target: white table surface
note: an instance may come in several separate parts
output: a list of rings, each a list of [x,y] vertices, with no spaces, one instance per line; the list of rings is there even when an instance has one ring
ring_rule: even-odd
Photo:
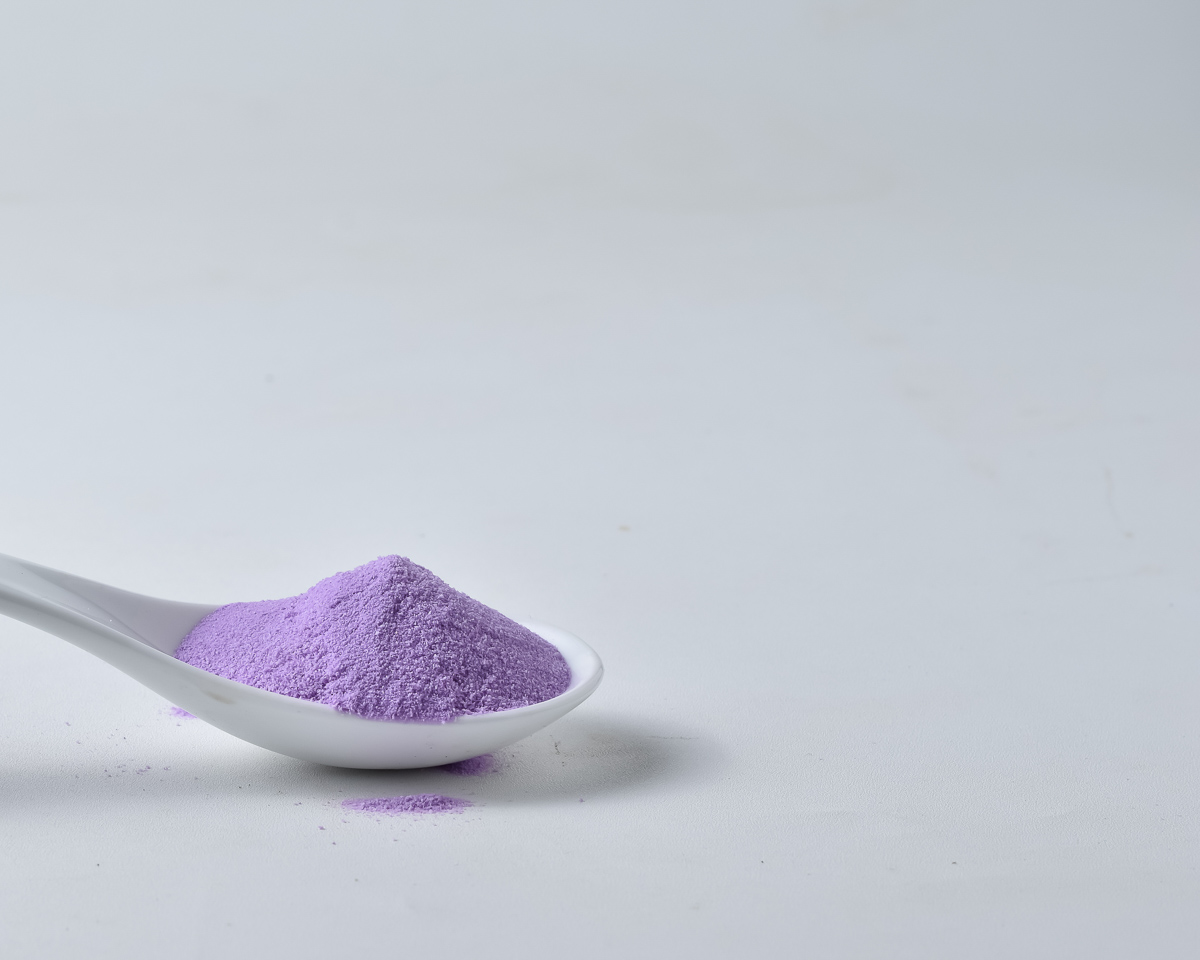
[[[564,720],[503,752],[494,776],[341,771],[287,760],[170,713],[168,704],[74,647],[10,620],[0,624],[0,954],[9,957],[546,957],[1187,958],[1198,954],[1200,367],[1196,7],[1182,3],[467,4],[194,5],[7,4],[0,14],[0,551],[153,595],[211,602],[284,596],[383,553],[402,552],[509,616],[561,624],[597,648],[609,672],[596,696]],[[381,820],[341,812],[340,799],[428,791],[472,799],[467,814]]]

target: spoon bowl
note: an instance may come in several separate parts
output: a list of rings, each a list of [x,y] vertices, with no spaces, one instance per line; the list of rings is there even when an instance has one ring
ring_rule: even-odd
[[[380,769],[428,767],[463,760],[502,748],[549,724],[583,702],[597,687],[604,671],[598,656],[582,640],[558,628],[536,623],[522,624],[558,649],[571,670],[568,690],[549,700],[514,709],[461,716],[443,724],[378,720],[341,712],[326,704],[289,697],[224,678],[175,659],[174,651],[197,623],[220,605],[175,602],[140,595],[0,554],[0,612],[60,637],[105,660],[181,708],[240,739],[294,758],[335,766]]]

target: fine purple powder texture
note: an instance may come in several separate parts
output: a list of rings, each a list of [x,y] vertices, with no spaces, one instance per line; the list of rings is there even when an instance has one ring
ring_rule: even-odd
[[[443,765],[437,768],[442,771],[461,776],[481,776],[490,774],[496,771],[498,765],[493,755],[485,754],[471,758]]]
[[[570,684],[570,669],[556,648],[525,628],[454,589],[426,569],[394,554],[328,578],[298,597],[224,605],[204,618],[186,637],[174,654],[178,659],[219,676],[285,695],[328,704],[344,712],[375,719],[445,723],[457,716],[505,710],[543,701],[563,693]]]
[[[459,812],[472,805],[470,801],[436,794],[419,794],[415,795],[377,798],[350,799],[344,800],[342,806],[348,809],[366,812],[393,815],[409,813],[430,813]]]

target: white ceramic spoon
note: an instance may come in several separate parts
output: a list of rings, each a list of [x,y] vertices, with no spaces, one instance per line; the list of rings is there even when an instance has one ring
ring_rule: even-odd
[[[540,729],[583,702],[597,687],[604,672],[599,658],[583,641],[565,631],[539,624],[523,624],[558,648],[572,670],[568,691],[550,700],[517,709],[459,717],[445,724],[373,720],[336,711],[327,705],[293,698],[225,679],[175,659],[172,654],[191,629],[218,605],[175,602],[139,595],[0,554],[0,612],[70,641],[111,664],[185,710],[240,739],[292,757],[335,766],[384,769],[426,767],[470,758],[504,747]]]

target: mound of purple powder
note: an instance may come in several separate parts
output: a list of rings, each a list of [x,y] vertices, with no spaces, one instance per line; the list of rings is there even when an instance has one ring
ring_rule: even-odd
[[[174,654],[178,659],[217,675],[284,695],[328,704],[341,711],[375,719],[445,722],[457,716],[509,709],[547,700],[567,690],[571,670],[556,648],[525,628],[454,589],[426,569],[401,556],[386,556],[350,571],[326,578],[298,597],[225,605],[204,618],[186,637]]]
[[[347,799],[341,804],[345,808],[365,812],[393,815],[408,813],[429,813],[458,812],[472,805],[470,801],[436,794],[418,794],[414,795],[377,798]]]

